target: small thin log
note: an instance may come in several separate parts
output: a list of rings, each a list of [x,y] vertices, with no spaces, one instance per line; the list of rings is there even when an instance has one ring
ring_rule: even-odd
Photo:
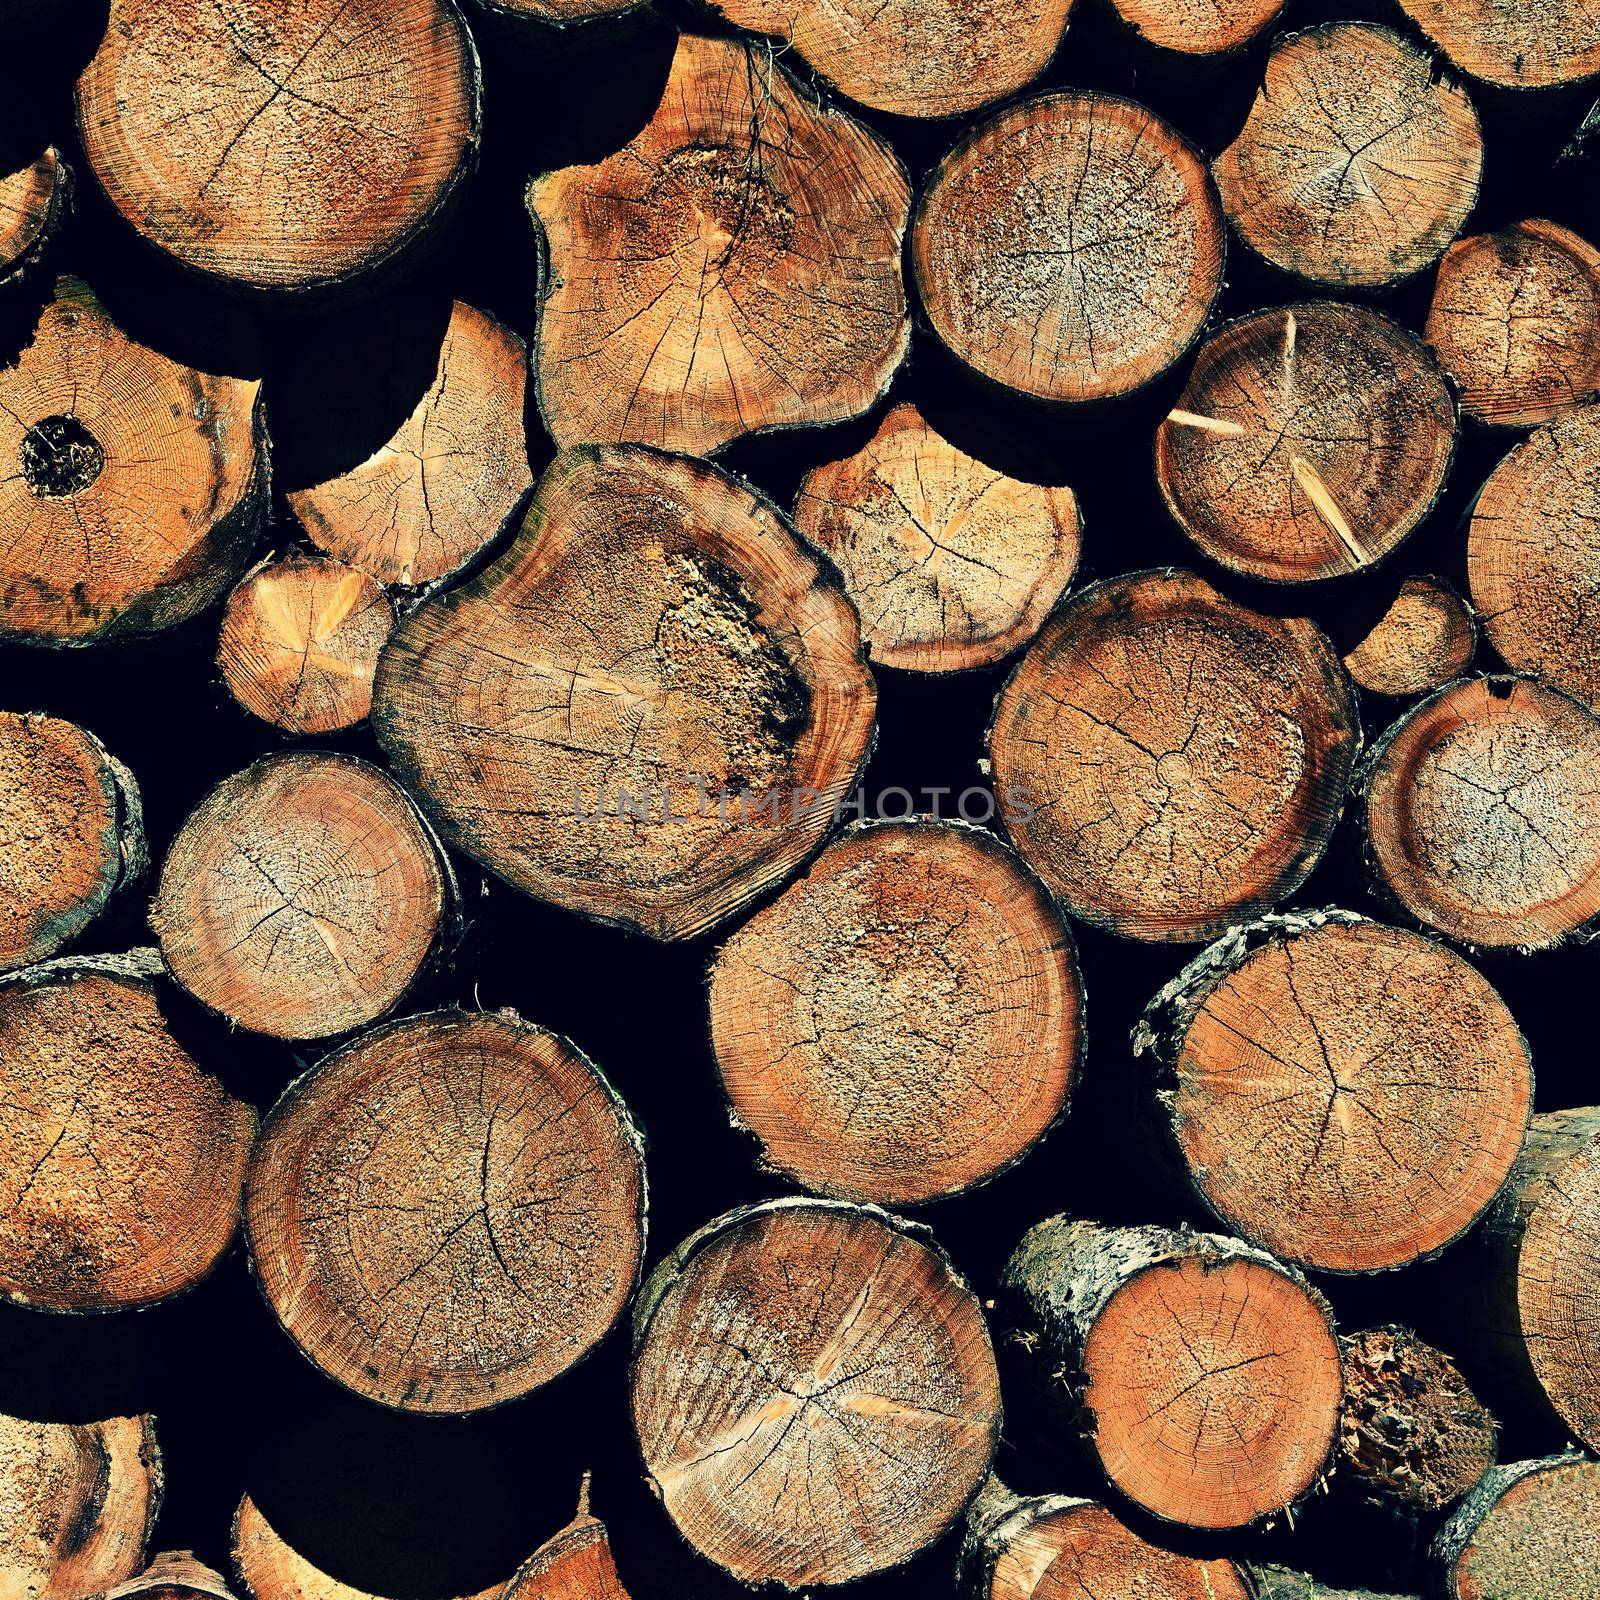
[[[71,170],[53,147],[11,173],[0,175],[0,292],[12,289],[35,272],[49,251],[69,205],[71,193]]]
[[[911,255],[925,311],[938,337],[959,359],[984,377],[1022,393],[1054,401],[1085,401],[1125,394],[1156,378],[1186,351],[1199,333],[1220,290],[1225,239],[1217,195],[1205,164],[1178,131],[1139,104],[1106,94],[1070,92],[1038,97],[1001,111],[967,135],[933,170],[915,216]]]
[[[806,1188],[842,1198],[905,1206],[964,1191],[1005,1170],[1023,1157],[1061,1116],[1084,1049],[1083,994],[1071,937],[1041,884],[1005,846],[986,832],[946,822],[858,824],[822,853],[807,875],[735,933],[713,960],[707,989],[713,1047],[735,1121],[759,1139],[766,1161]]]
[[[923,1231],[874,1208],[818,1200],[783,1199],[724,1214],[684,1242],[649,1278],[634,1310],[633,1418],[649,1480],[685,1540],[737,1579],[794,1590],[848,1581],[899,1566],[953,1527],[989,1469],[1000,1431],[999,1383],[989,1334],[972,1290]]]
[[[1421,703],[1396,722],[1373,747],[1359,778],[1370,864],[1380,885],[1415,919],[1463,943],[1497,948],[1545,949],[1587,929],[1600,912],[1600,717],[1553,687],[1520,678],[1459,679]]]
[[[1600,712],[1600,636],[1589,620],[1600,603],[1600,406],[1586,406],[1539,429],[1508,453],[1492,473],[1474,505],[1467,540],[1468,582],[1473,603],[1483,617],[1490,642],[1511,667],[1542,677]]]
[[[0,980],[0,1058],[6,1063],[6,1094],[0,1102],[0,1182],[15,1200],[0,1217],[0,1292],[16,1302],[51,1311],[100,1311],[153,1303],[190,1287],[206,1275],[227,1250],[237,1230],[244,1173],[256,1130],[256,1113],[199,1068],[169,1031],[157,1003],[155,952],[143,949],[125,956],[64,959],[28,968]]]
[[[471,37],[452,0],[274,0],[251,6],[242,21],[222,0],[117,0],[115,21],[77,84],[78,127],[87,161],[114,209],[142,238],[191,267],[248,288],[305,292],[340,286],[391,259],[428,229],[474,163],[479,130],[479,68]]]
[[[1158,942],[1202,941],[1263,910],[1299,887],[1322,855],[1339,815],[1360,736],[1352,696],[1331,645],[1309,620],[1272,618],[1238,607],[1194,575],[1169,569],[1109,579],[1072,597],[1045,627],[1000,694],[988,739],[990,763],[1006,827],[1021,853],[1072,915],[1129,937]]]
[[[1437,73],[1428,54],[1386,27],[1342,21],[1284,37],[1272,48],[1261,89],[1238,138],[1212,163],[1224,209],[1241,238],[1264,259],[1288,272],[1339,288],[1386,285],[1414,273],[1438,259],[1458,233],[1478,198],[1484,147],[1476,113],[1465,91]]]
[[[269,502],[267,445],[259,381],[201,374],[127,338],[81,281],[63,277],[38,319],[31,341],[14,364],[0,371],[0,522],[8,531],[0,557],[0,638],[71,646],[172,627],[218,601],[245,568]]]
[[[501,1595],[499,1600],[631,1600],[616,1568],[605,1524],[589,1510],[589,1476],[584,1474],[578,1508],[572,1521],[538,1548],[515,1574]]]
[[[1278,583],[1306,582],[1362,570],[1390,556],[1432,508],[1444,484],[1457,436],[1457,409],[1430,350],[1397,324],[1365,308],[1321,300],[1255,313],[1226,325],[1203,344],[1183,395],[1156,431],[1157,479],[1173,517],[1203,553],[1235,572]]]
[[[1363,690],[1395,699],[1432,692],[1468,670],[1478,647],[1479,629],[1476,613],[1444,579],[1429,575],[1405,577],[1391,606],[1373,627],[1344,657],[1344,665],[1352,678]]]
[[[170,849],[149,918],[170,972],[196,999],[234,1023],[278,1038],[325,1038],[374,1021],[399,1002],[443,934],[454,908],[454,883],[436,839],[405,793],[385,773],[353,757],[313,751],[270,756],[222,782],[185,821]]]
[[[1157,1111],[1201,1200],[1229,1229],[1288,1260],[1322,1272],[1389,1271],[1438,1254],[1467,1231],[1497,1198],[1521,1149],[1532,1107],[1533,1075],[1529,1050],[1512,1015],[1492,986],[1464,960],[1429,939],[1342,911],[1278,915],[1234,929],[1195,959],[1154,998],[1135,1036],[1135,1050],[1156,1060],[1151,1080]]]
[[[1446,1600],[1577,1600],[1578,1596],[1600,1593],[1600,1462],[1573,1455],[1522,1461],[1492,1468],[1435,1538],[1431,1554],[1434,1575]]]
[[[294,555],[262,563],[235,588],[224,613],[216,660],[231,694],[242,707],[270,724],[295,734],[323,734],[351,727],[368,718],[379,655],[395,624],[394,606],[372,577],[357,568],[323,558]]]
[[[1511,88],[1539,89],[1575,82],[1600,72],[1600,19],[1586,0],[1547,0],[1538,6],[1506,5],[1496,0],[1400,0],[1401,8],[1461,71],[1487,82]]]
[[[68,721],[38,713],[0,712],[0,972],[51,958],[99,916],[118,893],[141,877],[148,864],[139,790],[132,773],[90,732]]]
[[[532,483],[524,421],[528,360],[523,341],[491,317],[462,302],[454,302],[432,382],[394,435],[365,461],[331,480],[287,494],[287,502],[317,548],[368,573],[385,585],[420,587],[441,581],[460,571],[501,533]]]
[[[1476,235],[1453,244],[1441,262],[1424,334],[1459,389],[1463,410],[1485,422],[1510,427],[1542,424],[1594,399],[1600,390],[1600,250],[1570,230],[1543,219],[1528,219],[1492,234]]]
[[[854,455],[813,469],[803,480],[795,504],[797,530],[833,560],[862,619],[862,636],[874,664],[925,672],[961,671],[990,664],[1031,639],[1065,592],[1076,570],[1082,541],[1077,501],[1070,487],[1030,484],[1003,474],[961,451],[927,424],[913,405],[902,404],[888,411],[874,437]]]
[[[0,1588],[18,1600],[86,1595],[125,1581],[142,1568],[164,1489],[162,1463],[152,1416],[143,1415],[79,1424],[56,1424],[0,1415]]]
[[[566,168],[534,179],[527,202],[546,247],[535,369],[541,411],[558,446],[595,442],[638,442],[693,454],[707,454],[743,435],[770,428],[835,422],[862,414],[882,395],[908,350],[909,326],[900,255],[911,201],[906,176],[886,142],[846,115],[811,100],[768,51],[731,40],[681,36],[661,100],[650,122],[626,147],[595,165]]]
[[[1001,1277],[1015,1340],[1052,1395],[1062,1426],[1083,1436],[1110,1484],[1135,1504],[1166,1522],[1202,1529],[1241,1528],[1292,1510],[1331,1470],[1343,1388],[1339,1352],[1328,1305],[1297,1271],[1234,1239],[1155,1227],[1114,1228],[1057,1215],[1029,1230]]]
[[[586,1355],[617,1320],[637,1281],[643,1251],[645,1195],[641,1140],[622,1102],[593,1064],[566,1040],[504,1011],[492,1014],[441,1012],[405,1019],[360,1036],[289,1086],[265,1123],[246,1189],[246,1223],[257,1281],[287,1334],[327,1374],[369,1399],[412,1411],[458,1414],[509,1401],[552,1379]]]

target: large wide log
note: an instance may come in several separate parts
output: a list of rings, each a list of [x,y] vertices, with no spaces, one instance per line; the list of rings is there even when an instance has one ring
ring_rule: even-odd
[[[1403,11],[1447,54],[1458,69],[1488,82],[1510,88],[1544,88],[1574,82],[1600,73],[1600,12],[1585,0],[1547,0],[1539,5],[1507,5],[1495,0],[1400,0]]]

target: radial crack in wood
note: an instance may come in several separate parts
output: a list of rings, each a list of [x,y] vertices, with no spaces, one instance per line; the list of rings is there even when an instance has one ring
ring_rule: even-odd
[[[1479,628],[1475,613],[1445,580],[1432,576],[1409,576],[1404,579],[1391,606],[1367,634],[1343,657],[1346,670],[1360,687],[1374,694],[1398,698],[1432,692],[1468,670],[1478,647]]]

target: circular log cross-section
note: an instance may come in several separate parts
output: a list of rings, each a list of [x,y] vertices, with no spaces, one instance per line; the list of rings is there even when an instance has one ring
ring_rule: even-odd
[[[395,623],[394,609],[386,594],[369,574],[338,562],[316,557],[293,556],[264,564],[246,577],[234,591],[224,615],[216,660],[234,700],[254,715],[293,734],[321,734],[351,727],[368,717],[379,655]]]
[[[661,100],[650,122],[626,147],[594,165],[565,168],[532,181],[527,201],[548,253],[536,345],[536,384],[545,424],[558,444],[638,442],[700,456],[763,428],[831,423],[862,414],[881,396],[906,353],[910,332],[900,255],[911,202],[907,179],[891,150],[864,126],[806,96],[768,51],[731,40],[681,36]]]
[[[1023,855],[1073,916],[1127,936],[1157,942],[1207,940],[1296,890],[1320,858],[1339,816],[1359,737],[1354,705],[1337,658],[1320,630],[1304,619],[1274,619],[1236,606],[1192,574],[1160,570],[1108,580],[1080,593],[1057,612],[1002,690],[989,734],[990,763],[1008,830]]]
[[[713,7],[737,27],[778,40],[851,99],[879,111],[919,118],[955,117],[1018,92],[1036,79],[1053,58],[1065,31],[1074,0],[891,0],[844,0],[711,0]]]
[[[1324,1272],[1369,1272],[1397,1268],[1434,1255],[1465,1233],[1496,1199],[1522,1146],[1531,1110],[1533,1081],[1529,1051],[1510,1012],[1490,984],[1461,958],[1427,938],[1344,913],[1293,913],[1236,929],[1196,958],[1152,1003],[1137,1041],[1157,1054],[1156,1099],[1200,1198],[1227,1227],[1284,1259]]]
[[[1600,1463],[1573,1455],[1518,1462],[1492,1468],[1435,1538],[1431,1556],[1445,1600],[1571,1600],[1600,1592]]]
[[[63,277],[17,362],[0,372],[0,524],[7,532],[0,558],[0,637],[76,645],[114,636],[152,632],[185,621],[222,596],[245,567],[267,505],[267,464],[260,382],[200,374],[126,338],[82,283]]]
[[[82,1424],[57,1424],[0,1415],[0,1591],[11,1600],[92,1595],[139,1572],[163,1494],[163,1469],[152,1416],[119,1417]]]
[[[1083,997],[1070,936],[1039,882],[992,835],[951,823],[913,822],[857,825],[823,852],[808,874],[738,931],[716,956],[709,979],[710,1034],[734,1117],[760,1141],[768,1162],[806,1188],[847,1199],[911,1205],[971,1188],[1018,1161],[1062,1114],[1083,1046]]]
[[[1400,0],[1401,8],[1461,71],[1488,82],[1512,88],[1544,88],[1574,82],[1600,73],[1600,12],[1590,0],[1546,0],[1538,6],[1507,4],[1502,0]]]
[[[1019,1498],[991,1477],[969,1511],[967,1537],[962,1550],[962,1593],[970,1600],[1116,1600],[1123,1596],[1151,1600],[1251,1600],[1232,1561],[1224,1559],[1198,1559],[1161,1548],[1140,1537],[1094,1501],[1056,1494]]]
[[[1289,35],[1273,46],[1263,85],[1239,136],[1212,165],[1227,216],[1246,243],[1271,265],[1338,288],[1389,284],[1437,260],[1459,231],[1478,198],[1484,145],[1476,113],[1464,91],[1436,73],[1430,57],[1389,29],[1366,23],[1340,22]]]
[[[348,280],[388,259],[427,229],[468,170],[476,150],[479,117],[477,53],[452,0],[270,0],[242,8],[226,0],[115,0],[111,26],[77,84],[78,126],[88,162],[117,213],[148,241],[191,267],[255,289],[310,290]]]
[[[1543,426],[1508,453],[1492,473],[1474,505],[1468,532],[1467,564],[1470,593],[1493,646],[1512,667],[1542,677],[1600,711],[1600,637],[1592,621],[1600,607],[1600,403]]]
[[[266,758],[221,783],[184,822],[165,863],[150,919],[171,973],[195,998],[237,1025],[285,1039],[321,1038],[369,1023],[398,1003],[432,949],[451,902],[452,884],[434,838],[399,786],[377,769],[353,757],[298,751]]]
[[[878,665],[928,672],[960,671],[990,664],[1032,638],[1073,578],[1082,544],[1077,502],[1070,488],[1032,484],[1009,477],[961,451],[929,426],[911,404],[892,408],[871,440],[855,455],[815,468],[804,478],[796,501],[795,522],[800,533],[833,560],[862,619],[862,635],[870,659]]]
[[[55,149],[49,147],[35,160],[10,173],[0,175],[0,290],[19,282],[36,267],[54,238],[70,193],[70,172]]]
[[[1479,631],[1476,615],[1447,582],[1431,575],[1405,577],[1391,606],[1368,633],[1343,657],[1347,672],[1360,687],[1372,693],[1397,698],[1432,692],[1467,671],[1477,650]]]
[[[1321,301],[1258,312],[1227,325],[1204,343],[1177,407],[1162,421],[1156,436],[1156,472],[1163,495],[1174,518],[1202,552],[1236,573],[1278,583],[1311,581],[1364,569],[1388,556],[1420,522],[1440,494],[1458,433],[1455,405],[1428,347],[1388,319],[1362,308]]]
[[[1404,1328],[1386,1325],[1341,1339],[1345,1389],[1338,1453],[1338,1481],[1353,1483],[1358,1495],[1373,1506],[1417,1521],[1452,1506],[1477,1484],[1496,1459],[1496,1425],[1451,1359]]]
[[[153,1303],[192,1286],[210,1271],[234,1238],[245,1170],[256,1129],[255,1112],[199,1069],[166,1027],[151,978],[160,968],[152,951],[57,961],[12,974],[0,984],[0,1058],[6,1065],[6,1093],[0,1101],[0,1182],[11,1203],[0,1217],[0,1295],[50,1311],[102,1311]]]
[[[1112,1228],[1057,1216],[1030,1229],[1005,1269],[1001,1285],[1015,1308],[1017,1341],[1051,1374],[1082,1374],[1080,1422],[1109,1481],[1132,1502],[1165,1521],[1210,1531],[1243,1527],[1292,1507],[1320,1483],[1331,1463],[1342,1393],[1340,1357],[1328,1306],[1298,1273],[1234,1239],[1154,1227]]]
[[[285,1330],[320,1369],[366,1398],[414,1411],[458,1413],[523,1396],[580,1360],[613,1326],[636,1282],[643,1249],[645,1191],[641,1141],[621,1101],[591,1063],[568,1042],[511,1014],[439,1012],[391,1023],[358,1038],[289,1087],[264,1126],[247,1183],[246,1224],[257,1279]]]
[[[94,921],[120,889],[140,876],[147,864],[139,792],[133,776],[92,734],[68,721],[44,715],[0,712],[0,972],[50,958]]]
[[[1595,398],[1600,389],[1600,251],[1572,231],[1542,219],[1528,219],[1493,234],[1478,235],[1453,244],[1441,262],[1424,334],[1458,387],[1463,410],[1485,422],[1513,427],[1542,424]]]
[[[926,313],[938,337],[965,364],[995,383],[1050,401],[1082,401],[1120,395],[1155,379],[1193,344],[1220,290],[1225,238],[1216,192],[1203,162],[1175,129],[1138,104],[1109,95],[1070,92],[1043,96],[1009,107],[978,127],[945,156],[929,180],[913,226],[912,260]]]
[[[521,534],[499,560],[463,587],[427,602],[402,621],[380,663],[373,718],[380,743],[454,843],[520,889],[570,909],[670,940],[705,931],[797,865],[821,840],[866,757],[873,724],[875,689],[861,662],[855,612],[771,505],[712,466],[628,446],[566,451],[541,478]]]
[[[1486,678],[1459,681],[1421,703],[1392,727],[1372,750],[1361,779],[1370,856],[1381,883],[1413,917],[1459,942],[1490,947],[1548,948],[1595,920],[1600,908],[1600,718],[1555,689],[1522,679]]]
[[[499,535],[532,483],[524,425],[528,354],[521,340],[489,316],[461,302],[454,303],[432,382],[395,434],[369,458],[336,478],[286,495],[289,506],[319,549],[370,574],[383,584],[421,587],[455,574]]]
[[[904,1563],[952,1527],[988,1470],[999,1434],[1000,1393],[993,1349],[977,1299],[925,1233],[872,1208],[789,1198],[726,1214],[686,1241],[648,1280],[635,1312],[632,1410],[646,1472],[679,1531],[697,1551],[742,1581],[798,1589],[842,1583]]]
[[[1283,9],[1286,0],[1114,0],[1115,11],[1138,35],[1157,47],[1187,55],[1225,55],[1238,50],[1263,31]]]

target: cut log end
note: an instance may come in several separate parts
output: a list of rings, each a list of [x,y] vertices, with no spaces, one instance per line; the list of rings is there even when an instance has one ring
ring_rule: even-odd
[[[212,1268],[235,1236],[245,1167],[256,1129],[255,1113],[198,1068],[166,1028],[150,979],[156,965],[152,951],[50,963],[11,975],[0,987],[0,1056],[8,1065],[8,1090],[0,1109],[0,1177],[16,1200],[0,1219],[0,1292],[21,1303],[53,1311],[97,1311],[152,1303],[192,1286]]]
[[[1531,1110],[1533,1080],[1529,1052],[1513,1017],[1494,989],[1469,964],[1426,938],[1343,913],[1275,918],[1233,932],[1199,957],[1157,998],[1145,1030],[1165,1058],[1158,1098],[1197,1191],[1223,1223],[1278,1256],[1318,1270],[1345,1273],[1395,1269],[1436,1254],[1467,1231],[1497,1197],[1522,1146]]]
[[[1510,427],[1542,424],[1589,401],[1600,391],[1600,251],[1572,231],[1542,219],[1529,219],[1492,234],[1477,235],[1454,244],[1441,263],[1424,333],[1459,388],[1463,410],[1483,421]]]
[[[187,819],[167,855],[150,920],[172,974],[197,999],[231,1021],[262,1033],[293,1039],[323,1038],[370,1022],[398,1003],[436,942],[452,900],[448,872],[433,836],[401,789],[381,771],[352,757],[299,751],[267,758],[223,782]]]
[[[1370,632],[1344,657],[1344,665],[1355,682],[1372,693],[1396,699],[1432,692],[1468,670],[1478,646],[1478,622],[1474,613],[1446,581],[1432,576],[1409,576],[1402,583],[1394,601]]]
[[[1076,500],[1070,488],[1028,484],[1001,473],[959,450],[930,427],[911,404],[890,410],[872,439],[856,455],[815,468],[803,481],[795,506],[798,531],[834,561],[862,618],[862,637],[875,664],[925,672],[954,672],[991,664],[1031,638],[1068,587],[1078,563],[1082,537]]]
[[[116,327],[83,283],[63,277],[17,362],[0,373],[0,521],[9,531],[0,559],[0,637],[65,645],[154,631],[183,622],[219,598],[242,572],[258,534],[268,498],[266,442],[259,382],[201,374],[132,341]]]
[[[120,889],[140,876],[147,864],[139,791],[131,773],[91,734],[72,723],[43,714],[0,713],[0,972],[49,958],[91,924]]]
[[[1430,351],[1398,325],[1366,309],[1322,301],[1256,313],[1226,326],[1203,345],[1183,395],[1157,431],[1155,470],[1167,505],[1184,531],[1206,555],[1239,574],[1280,583],[1312,581],[1364,569],[1388,556],[1428,513],[1442,488],[1457,436],[1456,409]]]
[[[343,282],[389,259],[422,232],[460,182],[475,156],[479,118],[477,57],[463,21],[450,0],[326,0],[253,8],[242,22],[222,0],[119,0],[117,19],[78,82],[78,124],[87,159],[115,211],[149,242],[194,268],[252,288],[304,291]]]
[[[1512,667],[1546,679],[1600,711],[1600,636],[1589,620],[1600,601],[1600,405],[1588,406],[1537,430],[1499,463],[1475,503],[1468,532],[1467,558],[1470,593],[1493,646]]]
[[[870,743],[876,692],[861,662],[856,617],[842,594],[772,506],[715,468],[634,447],[566,451],[540,481],[521,535],[499,561],[450,597],[426,603],[402,622],[380,664],[373,720],[380,742],[455,843],[521,889],[569,909],[671,940],[705,931],[794,867],[832,826],[835,806],[855,781]]]
[[[8,174],[0,174],[0,290],[11,287],[32,273],[50,247],[71,193],[70,172],[55,148],[48,148],[35,160]]]
[[[685,1244],[649,1281],[636,1311],[632,1408],[646,1470],[681,1534],[702,1554],[742,1581],[796,1589],[844,1582],[904,1563],[952,1526],[988,1471],[998,1436],[1000,1396],[994,1356],[978,1302],[944,1257],[918,1233],[875,1209],[788,1199],[723,1216]]]
[[[195,1559],[191,1552],[182,1551],[159,1554],[143,1572],[94,1596],[92,1600],[235,1600],[221,1574]]]
[[[1042,887],[996,839],[975,830],[923,822],[856,827],[827,849],[807,875],[735,934],[713,963],[709,987],[712,1040],[735,1118],[760,1140],[769,1162],[807,1188],[843,1198],[911,1205],[971,1188],[1019,1160],[1062,1113],[1083,1045],[1082,996],[1071,940]]]
[[[1154,379],[1182,355],[1198,336],[1220,288],[1225,234],[1215,191],[1203,162],[1177,131],[1140,105],[1106,94],[1062,93],[1035,98],[1001,112],[960,142],[929,180],[914,223],[912,258],[926,313],[940,339],[965,364],[998,384],[1052,401],[1082,401],[1124,394]]]
[[[524,421],[528,363],[523,341],[489,316],[461,302],[454,303],[433,380],[399,430],[366,461],[333,479],[287,495],[288,503],[318,549],[370,574],[383,584],[416,587],[432,584],[459,571],[499,535],[532,483]]]
[[[605,1524],[589,1513],[589,1475],[583,1476],[578,1509],[573,1521],[539,1547],[513,1577],[498,1600],[631,1600],[616,1568]]]
[[[1538,7],[1507,6],[1495,0],[1401,0],[1402,9],[1460,70],[1487,82],[1511,88],[1546,88],[1577,81],[1600,73],[1600,34],[1593,9],[1583,0],[1553,0]]]
[[[0,1563],[9,1592],[20,1597],[89,1595],[127,1580],[141,1569],[163,1491],[162,1464],[152,1417],[145,1415],[79,1424],[43,1423],[0,1415]]]
[[[1262,88],[1238,138],[1212,165],[1227,216],[1246,243],[1275,267],[1339,288],[1388,285],[1436,261],[1457,234],[1478,198],[1484,145],[1476,113],[1464,91],[1435,72],[1429,55],[1389,29],[1366,23],[1338,22],[1287,36],[1274,45]]]
[[[1339,814],[1359,735],[1350,691],[1327,640],[1309,621],[1274,619],[1239,608],[1192,574],[1166,571],[1130,575],[1098,584],[1066,602],[1030,648],[999,698],[988,742],[996,789],[1006,800],[1008,829],[1018,848],[1072,915],[1130,937],[1153,941],[1201,941],[1261,911],[1298,887],[1321,856]]]
[[[1135,32],[1155,46],[1184,55],[1221,56],[1237,51],[1268,27],[1282,10],[1286,0],[1219,0],[1199,6],[1188,0],[1114,0],[1116,11]]]
[[[791,48],[849,98],[874,109],[908,117],[940,118],[957,116],[1022,90],[1046,68],[1063,37],[1074,0],[1006,0],[974,9],[958,0],[878,0],[714,0],[715,8],[737,27],[770,36]]]
[[[812,102],[768,52],[735,41],[683,35],[652,121],[627,147],[593,166],[567,168],[533,180],[527,202],[549,252],[535,361],[541,410],[556,444],[629,441],[700,455],[760,429],[840,421],[863,413],[881,396],[907,351],[909,326],[900,258],[910,201],[906,176],[886,144],[847,116]],[[781,125],[781,140],[762,131]]]
[[[511,1014],[440,1013],[395,1022],[357,1039],[289,1088],[265,1126],[247,1186],[246,1218],[257,1279],[285,1330],[320,1368],[358,1393],[391,1406],[434,1413],[477,1410],[528,1393],[580,1360],[610,1329],[635,1286],[643,1248],[644,1182],[640,1141],[623,1105],[590,1063],[566,1041]]]
[[[1600,717],[1553,688],[1523,679],[1487,678],[1458,681],[1420,704],[1394,725],[1373,750],[1362,779],[1370,856],[1382,885],[1416,919],[1464,943],[1493,947],[1544,948],[1558,943],[1600,915]]]
[[[227,687],[241,706],[263,720],[295,734],[320,734],[350,728],[368,717],[379,655],[394,625],[394,608],[374,579],[359,569],[326,559],[292,556],[257,567],[233,592],[223,617],[217,659]]]
[[[1495,1463],[1497,1427],[1451,1359],[1406,1329],[1387,1325],[1341,1339],[1345,1387],[1339,1446],[1339,1477],[1353,1482],[1359,1495],[1377,1507],[1413,1519],[1429,1516],[1457,1503]]]

